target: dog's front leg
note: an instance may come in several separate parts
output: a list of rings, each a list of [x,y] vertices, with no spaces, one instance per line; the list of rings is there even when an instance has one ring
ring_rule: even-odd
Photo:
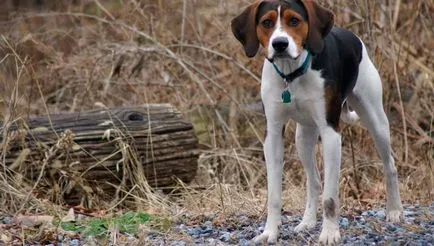
[[[279,232],[278,234],[278,228],[281,223],[281,208],[282,204],[281,200],[282,192],[282,182],[283,160],[284,147],[283,146],[283,138],[282,134],[284,125],[283,122],[279,122],[271,120],[267,116],[267,135],[265,140],[264,151],[267,170],[268,209],[266,225],[263,233],[254,239],[255,243],[266,241],[269,243],[276,243]]]
[[[318,202],[321,189],[320,179],[318,170],[316,166],[315,153],[315,147],[318,140],[318,131],[316,127],[311,127],[297,124],[296,133],[296,146],[298,154],[304,168],[307,178],[306,187],[307,185],[307,191],[305,211],[301,223],[293,229],[297,232],[300,232],[304,230],[312,229],[316,223]]]
[[[340,233],[338,224],[339,212],[339,178],[341,158],[341,135],[331,127],[326,126],[319,129],[322,141],[324,165],[325,170],[324,179],[323,206],[323,219],[322,230],[319,239],[320,243],[327,245],[331,245],[340,241]]]

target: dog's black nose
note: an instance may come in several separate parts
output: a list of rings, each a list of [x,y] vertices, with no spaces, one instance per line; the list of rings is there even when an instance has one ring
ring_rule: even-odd
[[[276,37],[272,42],[272,47],[278,52],[282,52],[286,50],[289,44],[289,42],[287,38],[283,37]]]

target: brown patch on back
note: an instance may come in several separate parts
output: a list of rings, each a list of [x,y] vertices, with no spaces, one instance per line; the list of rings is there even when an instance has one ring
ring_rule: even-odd
[[[308,32],[309,26],[307,21],[303,20],[303,17],[298,13],[290,9],[284,9],[283,12],[281,20],[281,24],[283,28],[288,34],[288,35],[292,37],[297,47],[300,53],[308,37]],[[300,23],[296,26],[294,27],[289,25],[291,18],[296,18],[300,20]]]
[[[337,91],[336,85],[335,83],[331,83],[326,85],[324,94],[326,109],[326,117],[327,123],[336,131],[340,130],[339,129],[339,124],[341,112],[341,108],[342,100],[338,92]]]
[[[333,198],[331,198],[329,199],[324,201],[323,204],[325,215],[328,218],[335,218],[336,216],[336,206],[335,202]]]

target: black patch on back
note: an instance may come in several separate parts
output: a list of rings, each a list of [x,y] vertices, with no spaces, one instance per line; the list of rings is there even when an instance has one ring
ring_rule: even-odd
[[[357,37],[351,32],[341,28],[333,27],[330,33],[324,39],[325,46],[322,52],[313,58],[312,69],[321,71],[321,75],[325,80],[325,90],[333,93],[335,95],[329,96],[327,104],[327,120],[330,125],[336,129],[338,127],[340,115],[340,111],[342,104],[353,89],[357,80],[359,71],[359,66],[362,59],[362,44],[358,37]]]

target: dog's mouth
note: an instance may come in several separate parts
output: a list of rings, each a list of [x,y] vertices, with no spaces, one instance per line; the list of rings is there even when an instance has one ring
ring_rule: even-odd
[[[287,52],[276,52],[272,55],[272,57],[267,59],[272,62],[274,62],[276,60],[297,60],[300,56],[299,54],[297,57],[293,57]]]

